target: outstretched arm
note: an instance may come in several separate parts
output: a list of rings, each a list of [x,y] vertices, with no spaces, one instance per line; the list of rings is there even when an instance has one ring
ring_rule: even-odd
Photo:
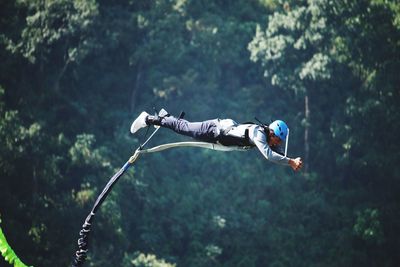
[[[297,171],[301,169],[302,165],[302,159],[299,157],[294,159],[287,157],[284,156],[272,150],[270,146],[268,145],[265,134],[262,132],[257,130],[257,132],[254,137],[253,141],[263,156],[270,161],[271,161],[278,164],[287,165],[291,166],[293,170]]]

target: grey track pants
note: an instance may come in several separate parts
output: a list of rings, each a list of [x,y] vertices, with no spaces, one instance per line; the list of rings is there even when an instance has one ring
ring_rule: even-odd
[[[178,119],[172,116],[167,116],[169,117],[164,117],[161,121],[160,125],[163,127],[168,128],[179,134],[191,137],[201,141],[210,142],[216,142],[219,134],[219,131],[217,127],[217,119],[204,121],[200,122],[190,122],[186,120],[182,119]]]

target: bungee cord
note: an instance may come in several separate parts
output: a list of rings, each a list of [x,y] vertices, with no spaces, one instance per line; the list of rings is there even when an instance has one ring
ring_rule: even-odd
[[[153,147],[147,149],[143,149],[144,147],[161,127],[157,126],[156,128],[146,141],[136,149],[134,153],[118,172],[113,175],[110,179],[97,199],[90,212],[86,218],[79,233],[80,238],[78,240],[78,249],[75,254],[75,258],[72,265],[74,267],[79,267],[83,265],[86,259],[88,250],[88,240],[95,214],[108,195],[112,188],[123,174],[132,166],[141,154],[151,153],[158,152],[168,149],[178,147],[196,147],[222,151],[242,150],[246,150],[245,148],[231,147],[224,146],[219,144],[203,142],[198,142],[194,141],[190,142],[180,142],[164,144]]]
[[[86,218],[79,233],[80,238],[78,240],[78,249],[75,254],[75,258],[72,265],[74,267],[78,267],[83,265],[86,259],[88,250],[88,243],[89,235],[94,218],[97,211],[108,195],[112,188],[123,174],[128,170],[131,165],[135,162],[139,155],[139,153],[143,148],[159,129],[161,127],[157,127],[150,136],[135,152],[123,166],[119,171],[112,176],[97,199],[90,212]]]

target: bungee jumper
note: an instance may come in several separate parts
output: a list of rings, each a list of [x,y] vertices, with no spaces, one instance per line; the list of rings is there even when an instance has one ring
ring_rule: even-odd
[[[297,171],[301,169],[302,165],[302,160],[300,157],[294,158],[287,157],[287,151],[289,135],[289,129],[286,123],[281,120],[276,120],[268,125],[262,123],[258,124],[249,122],[240,124],[231,119],[215,119],[198,122],[190,122],[183,119],[183,115],[176,119],[163,109],[161,114],[151,115],[144,111],[135,119],[131,126],[130,130],[132,134],[143,128],[151,125],[158,126],[170,129],[179,134],[191,137],[202,142],[223,146],[218,150],[244,150],[256,147],[266,159],[274,163],[290,166],[293,170]],[[283,150],[283,143],[285,143],[285,147]]]
[[[160,112],[151,115],[144,111],[135,119],[131,126],[130,130],[132,134],[145,127],[149,130],[152,125],[156,128],[149,137],[136,149],[134,153],[118,172],[112,176],[96,200],[91,210],[85,220],[79,233],[78,246],[72,265],[74,267],[83,266],[87,256],[88,248],[88,241],[95,214],[103,203],[115,184],[119,179],[136,161],[141,154],[158,152],[164,150],[176,147],[197,147],[223,151],[241,150],[245,150],[256,147],[265,158],[275,163],[291,166],[293,170],[297,171],[301,169],[302,165],[302,161],[300,157],[294,159],[287,157],[289,129],[284,121],[277,120],[268,125],[251,123],[239,124],[230,119],[217,119],[198,122],[190,122],[183,119],[184,114],[183,111],[178,118],[170,115],[165,109],[161,109]],[[160,128],[168,128],[179,134],[194,138],[197,141],[180,142],[164,144],[145,149],[145,146]],[[285,148],[283,151],[283,142],[285,142]]]

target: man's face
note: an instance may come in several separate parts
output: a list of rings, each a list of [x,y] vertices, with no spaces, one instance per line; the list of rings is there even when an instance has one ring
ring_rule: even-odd
[[[276,146],[280,144],[281,144],[282,140],[278,137],[271,131],[270,132],[269,145],[272,146]]]

